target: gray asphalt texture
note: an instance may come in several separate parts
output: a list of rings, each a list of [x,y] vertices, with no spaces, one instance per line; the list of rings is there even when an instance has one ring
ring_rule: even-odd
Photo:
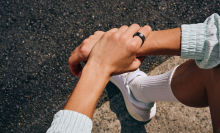
[[[97,1],[91,0],[7,0],[0,0],[0,60],[1,64],[0,71],[0,132],[46,132],[52,121],[54,114],[63,107],[68,98],[77,83],[78,78],[72,75],[69,70],[67,61],[71,51],[75,48],[86,38],[98,30],[106,31],[112,28],[118,28],[123,25],[130,25],[134,23],[140,24],[141,26],[150,25],[153,30],[160,30],[178,27],[182,24],[197,23],[202,22],[213,13],[220,13],[219,0],[154,0],[101,0]],[[142,64],[141,69],[145,71],[152,70],[155,66],[160,64],[168,58],[167,56],[151,56],[146,58],[145,62]],[[105,95],[100,100],[99,104],[102,104],[107,99]],[[117,91],[107,95],[111,96],[118,92]]]

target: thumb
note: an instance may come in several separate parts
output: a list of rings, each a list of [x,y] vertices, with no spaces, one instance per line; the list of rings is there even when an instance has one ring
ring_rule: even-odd
[[[135,57],[142,62],[145,60],[146,56],[138,56],[140,57]]]
[[[142,58],[138,57],[140,58],[135,58],[132,63],[127,69],[126,71],[134,71],[138,69],[141,64],[141,63],[144,59],[146,57],[140,57]]]

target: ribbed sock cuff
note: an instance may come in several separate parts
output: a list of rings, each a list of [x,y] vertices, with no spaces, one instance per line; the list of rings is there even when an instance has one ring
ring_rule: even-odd
[[[141,94],[147,99],[148,99],[153,102],[158,101],[164,101],[175,102],[179,102],[174,95],[171,88],[171,82],[172,76],[175,71],[175,70],[178,66],[168,72],[165,73],[160,75],[155,76],[151,76],[145,77],[141,84]]]
[[[147,103],[154,102],[148,99],[146,98],[148,97],[143,96],[141,88],[141,84],[144,79],[147,78],[147,74],[146,76],[137,76],[134,80],[130,82],[129,86],[135,99],[139,101],[141,101]]]

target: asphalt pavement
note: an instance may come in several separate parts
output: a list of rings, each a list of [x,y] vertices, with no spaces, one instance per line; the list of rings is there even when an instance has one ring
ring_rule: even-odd
[[[220,13],[220,0],[144,0],[101,0],[97,1],[91,0],[7,0],[1,0],[0,3],[0,87],[0,132],[46,132],[52,121],[54,114],[63,107],[69,96],[77,83],[78,78],[72,75],[69,70],[67,61],[71,51],[75,48],[86,38],[98,30],[106,31],[112,28],[118,28],[123,25],[129,25],[136,23],[141,26],[150,25],[153,30],[161,30],[178,27],[182,24],[200,23],[213,13]],[[166,60],[169,56],[148,56],[140,68],[147,73],[149,71]],[[110,98],[119,92],[118,90],[110,90],[108,95],[104,92],[100,99],[98,106],[99,107]]]

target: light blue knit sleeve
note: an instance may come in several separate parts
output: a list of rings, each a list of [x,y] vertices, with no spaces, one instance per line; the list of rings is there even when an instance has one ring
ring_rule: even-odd
[[[80,113],[74,111],[66,110],[61,110],[55,114],[53,121],[50,128],[47,131],[47,133],[91,133],[92,127],[93,126],[92,121],[90,118]]]
[[[219,35],[220,19],[219,15],[215,13],[206,19],[204,23],[192,24],[183,24],[181,27],[182,31],[181,44],[181,58],[186,59],[195,59],[197,66],[204,69],[209,69],[214,67],[220,64],[220,58],[219,39],[220,39]]]

